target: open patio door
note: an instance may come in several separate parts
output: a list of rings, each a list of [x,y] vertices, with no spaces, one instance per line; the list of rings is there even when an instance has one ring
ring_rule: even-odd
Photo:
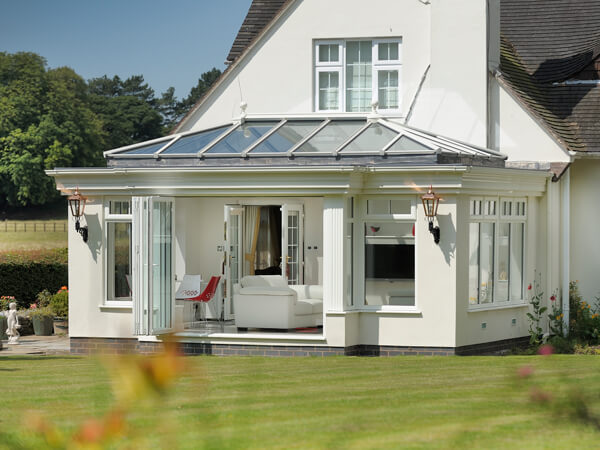
[[[174,260],[174,202],[172,198],[154,197],[133,197],[133,235],[134,249],[133,280],[132,287],[134,311],[134,334],[139,335],[156,335],[171,332],[173,328],[174,303],[174,272],[173,268]]]
[[[303,207],[301,204],[283,204],[281,208],[282,214],[282,243],[281,247],[282,257],[282,275],[287,279],[288,283],[294,285],[299,284],[303,284],[304,268],[304,257],[303,253],[304,243],[304,239],[303,220],[304,222]]]
[[[224,303],[224,320],[231,320],[234,316],[233,293],[233,288],[235,284],[239,283],[243,270],[243,259],[242,255],[243,249],[242,245],[243,233],[243,207],[238,205],[225,205],[224,211],[225,221],[225,243],[224,260],[223,265],[225,281],[223,289]]]

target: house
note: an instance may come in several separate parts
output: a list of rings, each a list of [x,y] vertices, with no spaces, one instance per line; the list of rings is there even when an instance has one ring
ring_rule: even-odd
[[[87,227],[87,242],[72,226],[69,233],[70,335],[73,353],[86,353],[102,348],[153,351],[168,333],[175,333],[187,353],[287,355],[324,354],[471,354],[506,348],[528,338],[529,284],[536,278],[547,298],[556,291],[566,297],[570,279],[578,279],[586,297],[599,291],[592,230],[598,213],[592,207],[600,186],[594,175],[600,148],[598,66],[600,39],[595,27],[581,25],[600,22],[600,7],[594,2],[522,0],[378,0],[372,3],[355,0],[254,1],[228,56],[229,68],[168,137],[105,152],[107,168],[67,168],[48,171],[63,192],[79,191],[88,198],[80,227]],[[214,275],[223,277],[218,290],[204,312],[181,294],[186,283],[200,275],[205,282]],[[436,213],[428,218],[425,200],[441,197]],[[562,309],[568,322],[568,301]]]

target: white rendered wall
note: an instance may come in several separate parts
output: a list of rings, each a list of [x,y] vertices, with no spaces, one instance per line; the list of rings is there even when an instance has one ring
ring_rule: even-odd
[[[105,263],[104,210],[102,197],[90,197],[86,205],[85,217],[81,222],[82,226],[88,225],[88,242],[84,243],[81,237],[74,229],[74,221],[70,217],[68,231],[69,282],[69,337],[133,337],[133,317],[131,308],[104,308],[104,302],[106,294],[104,268]]]
[[[408,63],[402,65],[402,112],[406,113],[429,61],[429,6],[416,0],[406,1],[379,0],[368,2],[361,0],[304,0],[298,2],[286,13],[285,20],[279,23],[251,52],[228,76],[209,99],[193,114],[180,131],[199,129],[221,124],[240,114],[239,105],[242,99],[248,104],[247,113],[254,114],[311,113],[314,109],[314,40],[322,39],[383,38],[402,37],[402,60]]]
[[[496,113],[499,121],[497,131],[495,148],[508,156],[510,161],[570,162],[570,157],[557,143],[508,92],[494,80],[495,88],[498,99],[499,109]]]
[[[596,297],[600,297],[600,242],[598,230],[600,221],[600,208],[598,208],[598,192],[600,192],[600,160],[583,159],[574,161],[571,167],[570,187],[571,209],[570,232],[570,281],[579,281],[579,289],[585,301],[596,303]]]
[[[487,146],[488,71],[487,46],[487,2],[483,0],[431,0],[431,26],[430,70],[409,125],[421,128],[481,146]]]

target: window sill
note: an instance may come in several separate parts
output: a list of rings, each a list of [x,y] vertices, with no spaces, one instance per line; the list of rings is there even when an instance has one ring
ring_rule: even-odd
[[[132,302],[109,302],[111,303],[100,304],[99,307],[100,311],[109,311],[113,310],[118,311],[132,311],[133,307]]]
[[[389,307],[385,308],[370,308],[368,309],[364,308],[356,310],[361,313],[373,314],[392,315],[422,315],[422,311],[416,308],[392,308]]]
[[[529,303],[511,303],[513,304],[495,305],[484,305],[470,306],[466,311],[470,313],[473,312],[492,311],[496,310],[513,309],[527,307],[529,306]]]

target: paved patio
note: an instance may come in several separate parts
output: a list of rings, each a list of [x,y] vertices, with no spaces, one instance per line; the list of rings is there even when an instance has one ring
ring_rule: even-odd
[[[19,338],[19,344],[13,345],[8,345],[6,340],[2,340],[2,349],[0,349],[0,357],[4,356],[19,355],[61,355],[70,354],[70,346],[69,337],[64,335],[58,336],[42,336],[28,335]]]

